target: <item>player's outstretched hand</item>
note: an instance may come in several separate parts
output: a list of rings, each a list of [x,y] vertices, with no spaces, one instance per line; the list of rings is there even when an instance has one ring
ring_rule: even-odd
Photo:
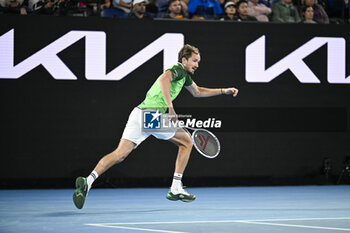
[[[234,98],[235,97],[236,97],[238,93],[238,89],[231,87],[233,88],[223,88],[222,90],[223,94],[227,94],[228,95],[232,94]]]

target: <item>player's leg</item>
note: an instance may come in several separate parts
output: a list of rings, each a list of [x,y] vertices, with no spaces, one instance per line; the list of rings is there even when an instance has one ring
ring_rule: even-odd
[[[116,150],[106,155],[100,160],[95,168],[91,174],[87,178],[83,177],[78,177],[76,180],[76,190],[73,195],[73,201],[75,205],[79,210],[84,206],[85,199],[91,187],[92,183],[96,180],[98,176],[102,174],[114,165],[121,162],[129,155],[131,151],[135,148],[136,144],[126,139],[121,139],[121,140]]]
[[[178,153],[175,165],[175,173],[178,173],[183,174],[187,165],[189,159],[193,144],[191,139],[189,135],[182,129],[178,129],[174,136],[168,140],[174,143],[178,146]]]
[[[141,122],[142,112],[139,108],[134,108],[132,112],[130,113],[129,118],[124,130],[122,137],[118,146],[116,150],[111,153],[106,155],[100,160],[95,168],[92,172],[87,178],[83,177],[78,177],[76,180],[76,190],[73,195],[73,200],[76,207],[80,209],[83,207],[87,193],[88,193],[91,187],[93,182],[103,173],[115,164],[123,161],[135,147],[144,141],[149,135],[141,131]]]
[[[190,194],[183,189],[182,183],[181,179],[186,167],[189,160],[193,144],[190,137],[183,129],[179,129],[172,138],[168,140],[174,143],[178,146],[178,153],[175,165],[175,171],[173,181],[170,189],[166,197],[170,200],[181,200],[185,202],[190,202],[196,199],[195,195]]]
[[[136,144],[126,139],[121,139],[121,140],[116,150],[104,156],[98,163],[94,170],[95,171],[96,171],[98,175],[102,174],[112,166],[121,162],[129,155],[131,151],[135,148]]]

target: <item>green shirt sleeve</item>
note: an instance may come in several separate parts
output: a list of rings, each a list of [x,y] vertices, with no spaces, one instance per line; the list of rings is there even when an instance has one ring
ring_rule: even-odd
[[[172,74],[172,81],[177,81],[182,79],[186,74],[184,70],[181,66],[177,65],[175,65],[168,69],[169,70],[170,70]]]
[[[187,75],[186,78],[186,80],[184,84],[185,86],[189,86],[192,85],[193,81],[191,77],[189,76],[191,75]]]
[[[185,86],[189,86],[192,85],[193,81],[189,74],[186,73],[186,72],[181,65],[176,64],[167,70],[170,70],[172,74],[172,82],[177,81],[178,81],[184,78],[186,79],[184,84]]]

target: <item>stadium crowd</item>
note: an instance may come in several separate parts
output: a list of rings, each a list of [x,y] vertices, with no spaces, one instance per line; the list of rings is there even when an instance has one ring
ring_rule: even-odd
[[[247,21],[270,22],[293,23],[328,24],[336,24],[348,22],[349,15],[348,0],[132,0],[27,0],[0,0],[0,14],[42,15],[96,16],[116,18],[124,18],[147,19],[159,18],[178,19],[215,20],[228,21]]]

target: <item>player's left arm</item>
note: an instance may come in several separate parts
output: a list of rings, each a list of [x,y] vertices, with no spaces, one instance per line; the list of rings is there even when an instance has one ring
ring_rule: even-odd
[[[206,88],[197,86],[195,82],[194,82],[189,86],[185,86],[188,91],[195,97],[207,97],[225,94],[228,95],[232,95],[233,97],[237,96],[238,92],[238,89],[233,87],[225,88]]]

